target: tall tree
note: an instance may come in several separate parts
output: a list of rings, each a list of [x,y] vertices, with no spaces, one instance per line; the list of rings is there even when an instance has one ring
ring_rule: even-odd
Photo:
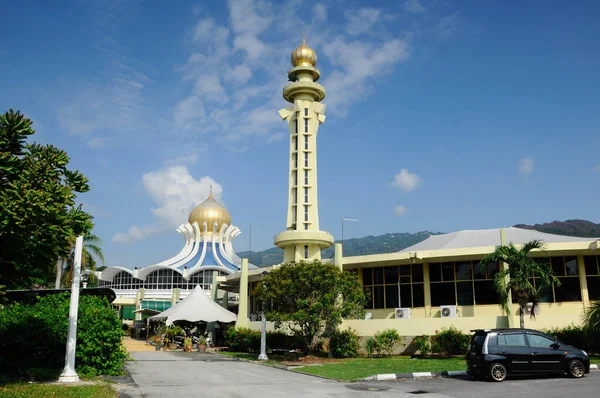
[[[311,349],[315,337],[323,332],[326,326],[331,331],[335,330],[344,317],[362,316],[365,297],[359,280],[356,274],[343,271],[331,264],[318,261],[293,263],[284,264],[274,269],[264,277],[256,290],[256,296],[266,314],[268,320],[273,321],[277,330],[285,325],[295,334],[305,339],[307,352]]]
[[[0,283],[8,288],[26,288],[36,284],[45,285],[52,279],[57,258],[68,256],[70,240],[79,235],[87,234],[93,226],[89,214],[76,207],[76,194],[89,191],[88,180],[79,172],[68,169],[69,158],[66,152],[51,145],[29,144],[25,141],[34,133],[31,121],[18,111],[10,110],[0,116]]]
[[[500,298],[500,306],[506,314],[511,315],[511,309],[508,304],[512,293],[512,299],[517,302],[520,308],[520,327],[524,328],[524,317],[528,302],[533,304],[530,315],[533,319],[539,310],[539,297],[540,291],[553,285],[559,286],[561,281],[553,275],[552,270],[548,264],[539,262],[529,256],[531,251],[537,249],[543,249],[543,243],[539,240],[532,240],[519,249],[511,243],[506,246],[500,246],[492,253],[484,257],[480,262],[480,266],[484,267],[488,264],[494,262],[503,262],[508,265],[508,269],[501,269],[494,278],[494,287]]]

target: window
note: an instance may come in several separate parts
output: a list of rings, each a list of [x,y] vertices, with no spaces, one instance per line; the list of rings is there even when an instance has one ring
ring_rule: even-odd
[[[555,342],[555,341],[552,340],[544,336],[532,334],[528,334],[527,337],[530,347],[535,348],[551,348]]]
[[[548,258],[543,258],[535,259],[539,262],[545,264],[551,268],[554,274],[561,282],[561,286],[551,286],[540,290],[540,302],[566,302],[581,301],[581,289],[579,279],[578,269],[576,257],[572,256],[555,256]],[[536,278],[532,280],[535,287],[541,282]]]
[[[307,203],[309,202],[309,189],[305,187],[304,190],[304,202]]]
[[[479,260],[471,261],[436,263],[429,264],[431,288],[431,300],[432,306],[447,305],[497,304],[499,301],[496,293],[493,287],[493,278],[498,273],[499,269],[498,263],[492,263],[488,264],[484,267],[480,267]]]
[[[309,132],[309,127],[308,129],[309,121],[308,119],[304,119],[304,132],[307,133]]]
[[[309,229],[309,224],[307,223],[304,224],[304,229],[307,230]]]
[[[293,224],[296,224],[297,222],[297,212],[295,206],[292,210],[293,216]]]
[[[305,210],[305,219],[304,221],[308,222],[309,220],[309,206],[306,205],[304,206]]]
[[[308,108],[304,108],[304,116],[307,117],[308,115]]]
[[[423,264],[413,264],[411,265],[389,266],[385,267],[367,268],[363,269],[363,288],[369,302],[366,308],[376,309],[381,308],[416,307],[424,307]]]
[[[298,184],[298,180],[297,171],[293,171],[292,173],[293,175],[294,185],[297,186]]]
[[[294,165],[294,168],[298,168],[298,158],[297,154],[293,154],[292,156]]]
[[[526,346],[524,335],[523,333],[517,333],[513,334],[499,334],[498,337],[498,345],[501,346]]]
[[[293,197],[293,204],[297,204],[297,192],[296,188],[294,188],[292,189]]]
[[[188,287],[187,285],[188,290],[192,290],[197,286],[195,285],[199,285],[206,291],[210,291],[212,287],[213,277],[213,270],[201,270],[191,275],[188,282]],[[222,276],[227,274],[221,271],[218,271],[218,275]]]
[[[308,259],[309,255],[309,247],[310,246],[306,245],[304,247],[304,258],[307,259]]]
[[[304,153],[305,159],[304,166],[307,167],[309,166],[309,157],[307,152]]]
[[[308,135],[304,135],[304,149],[307,150],[309,149],[309,137]]]
[[[309,185],[309,172],[308,170],[304,170],[304,183],[305,185]]]
[[[590,300],[600,300],[600,275],[599,268],[598,264],[599,256],[584,256],[584,262],[586,274],[586,278],[589,296]]]
[[[299,127],[298,126],[299,121],[298,117],[296,117],[295,128],[295,134],[298,134]]]
[[[297,151],[298,151],[298,141],[297,137],[293,137],[292,139],[294,144],[294,150]]]

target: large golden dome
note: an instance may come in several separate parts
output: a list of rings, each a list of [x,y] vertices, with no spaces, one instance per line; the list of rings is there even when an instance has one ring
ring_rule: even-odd
[[[189,216],[188,220],[190,224],[197,222],[201,232],[203,233],[204,231],[203,223],[206,222],[208,232],[212,232],[215,221],[217,224],[217,230],[218,232],[223,224],[231,225],[231,216],[225,207],[220,204],[213,198],[211,186],[211,191],[207,199],[192,210]]]
[[[302,43],[299,47],[294,50],[291,56],[291,62],[294,67],[301,66],[309,66],[314,67],[317,63],[317,56],[316,52],[307,45],[303,33],[303,38]]]

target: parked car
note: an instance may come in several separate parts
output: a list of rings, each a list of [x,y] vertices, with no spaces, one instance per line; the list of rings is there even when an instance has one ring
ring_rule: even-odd
[[[489,379],[499,382],[503,381],[510,374],[566,374],[575,378],[581,378],[590,371],[590,360],[586,352],[577,348],[563,344],[559,341],[539,331],[527,329],[480,329],[471,331],[474,332],[466,358],[469,374],[479,379]]]

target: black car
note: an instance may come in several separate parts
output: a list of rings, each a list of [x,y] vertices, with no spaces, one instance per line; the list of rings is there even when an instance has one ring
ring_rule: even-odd
[[[563,344],[557,340],[539,331],[527,329],[489,329],[485,330],[471,330],[474,332],[466,358],[469,374],[479,379],[484,379],[488,378],[494,381],[501,382],[510,374],[567,374],[576,378],[581,378],[590,371],[590,360],[586,352],[577,348]]]

